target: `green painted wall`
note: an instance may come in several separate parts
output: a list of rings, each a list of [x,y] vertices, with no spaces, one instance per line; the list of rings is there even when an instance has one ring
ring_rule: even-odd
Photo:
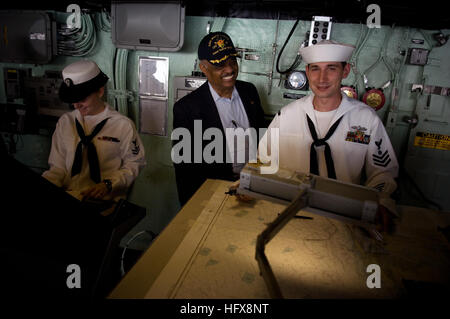
[[[250,74],[245,72],[268,73],[272,66],[272,45],[276,38],[277,21],[249,19],[201,17],[187,16],[185,20],[185,32],[184,45],[179,52],[129,51],[127,67],[127,89],[137,95],[138,89],[138,60],[140,56],[160,56],[169,58],[169,84],[168,121],[169,135],[165,137],[141,134],[148,164],[136,181],[130,195],[130,201],[147,208],[147,216],[124,240],[142,229],[149,229],[158,234],[176,214],[180,208],[178,204],[173,167],[170,156],[171,145],[170,134],[172,127],[172,111],[174,99],[174,89],[172,85],[174,77],[190,75],[194,68],[198,43],[205,34],[208,21],[212,22],[212,30],[221,29],[229,34],[237,47],[250,49],[260,56],[259,61],[241,60],[239,79],[252,82],[257,86],[266,114],[273,114],[293,100],[283,98],[283,93],[288,91],[276,70],[272,82],[266,76]],[[399,97],[393,105],[391,95],[394,82],[385,91],[387,104],[377,113],[384,121],[390,113],[390,118],[395,119],[386,126],[398,155],[407,141],[409,129],[407,124],[401,121],[402,116],[412,115],[416,106],[416,97],[410,91],[412,83],[421,83],[424,68],[420,66],[402,65],[404,57],[400,52],[405,52],[409,47],[428,48],[433,44],[430,31],[399,27],[393,28],[384,25],[379,29],[368,29],[365,25],[333,23],[331,36],[333,40],[353,44],[360,44],[365,34],[369,32],[357,62],[359,74],[368,69],[379,57],[381,48],[386,50],[386,57],[398,79]],[[40,172],[47,168],[47,160],[50,148],[51,132],[44,130],[38,135],[26,135],[13,137],[18,140],[16,158]],[[98,31],[98,44],[92,55],[85,57],[96,61],[102,70],[111,77],[115,49],[112,43],[110,32]],[[300,21],[283,54],[280,67],[285,70],[291,64],[297,53],[300,44],[305,38],[305,34],[310,28],[310,21]],[[60,70],[67,64],[80,58],[59,56],[55,58],[52,63],[44,66],[10,64],[2,63],[0,66],[31,67],[34,75],[43,75],[44,69]],[[390,79],[391,73],[381,61],[367,74],[370,86],[379,87]],[[294,22],[290,20],[281,20],[278,25],[277,48],[277,56]],[[361,98],[364,92],[364,83],[352,72],[343,84],[356,84]],[[138,100],[129,101],[129,116],[138,124],[139,112]],[[433,59],[448,58],[450,50],[448,44]],[[3,84],[0,88],[0,102],[6,101]],[[411,39],[425,39],[424,45],[420,45],[411,43]],[[136,245],[145,247],[146,240],[136,240]],[[304,70],[303,62],[297,69]],[[450,74],[441,74],[446,80]],[[3,83],[3,73],[0,73],[0,79]],[[306,93],[302,91],[289,91],[295,93]],[[385,43],[386,36],[389,41]]]

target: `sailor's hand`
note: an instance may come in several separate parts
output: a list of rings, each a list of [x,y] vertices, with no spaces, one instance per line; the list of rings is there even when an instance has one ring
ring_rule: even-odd
[[[233,182],[229,188],[229,191],[232,192],[234,191],[236,197],[239,201],[247,203],[252,201],[255,199],[252,197],[247,195],[235,193],[235,191],[239,188],[240,182],[240,180],[236,180],[238,181]]]
[[[101,199],[109,193],[109,191],[105,183],[101,182],[87,189],[82,191],[81,194],[83,197],[83,199]]]

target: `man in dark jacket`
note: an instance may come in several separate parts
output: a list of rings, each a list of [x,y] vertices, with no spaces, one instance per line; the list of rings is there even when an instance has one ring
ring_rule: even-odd
[[[236,152],[243,144],[236,146],[234,137],[229,138],[226,134],[229,130],[242,128],[244,131],[253,127],[258,133],[260,128],[266,127],[264,121],[264,114],[257,91],[254,85],[250,83],[236,80],[238,75],[237,52],[229,36],[222,32],[214,32],[205,36],[199,44],[198,53],[201,70],[209,80],[196,90],[187,95],[175,103],[173,112],[173,141],[172,159],[174,163],[179,200],[181,205],[185,204],[206,179],[221,179],[233,181],[239,179],[239,173],[245,163],[236,159]],[[181,153],[190,151],[190,154],[184,154],[186,160],[181,161],[174,159],[174,154],[180,149],[176,144],[187,142],[182,139],[176,140],[180,134],[174,134],[177,130],[182,133],[189,130],[190,150],[183,149]],[[221,131],[221,141],[204,140],[204,131],[215,128]],[[218,159],[217,148],[212,154],[215,160],[213,162],[204,156],[211,147],[209,143],[219,142],[223,149]],[[248,157],[249,148],[247,140],[244,147]],[[232,143],[232,152],[229,152]]]

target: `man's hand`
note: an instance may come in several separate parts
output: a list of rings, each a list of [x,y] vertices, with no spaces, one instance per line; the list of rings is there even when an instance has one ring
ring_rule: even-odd
[[[83,199],[101,199],[109,193],[108,189],[105,183],[101,182],[92,187],[85,190],[80,193],[83,197]]]
[[[248,203],[254,200],[254,198],[243,194],[238,194],[236,193],[235,195],[238,200],[245,203]],[[234,182],[229,188],[230,191],[235,190],[239,187],[240,184],[240,180],[238,180]]]
[[[384,232],[391,233],[394,231],[394,227],[395,225],[393,219],[395,216],[391,213],[389,211],[386,207],[380,204],[378,207],[378,210],[376,215],[377,229],[379,231]]]

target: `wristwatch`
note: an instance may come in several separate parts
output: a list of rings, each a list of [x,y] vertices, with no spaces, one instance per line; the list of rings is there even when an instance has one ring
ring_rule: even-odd
[[[109,194],[112,190],[112,183],[110,179],[104,179],[103,182],[106,186],[108,191]]]

